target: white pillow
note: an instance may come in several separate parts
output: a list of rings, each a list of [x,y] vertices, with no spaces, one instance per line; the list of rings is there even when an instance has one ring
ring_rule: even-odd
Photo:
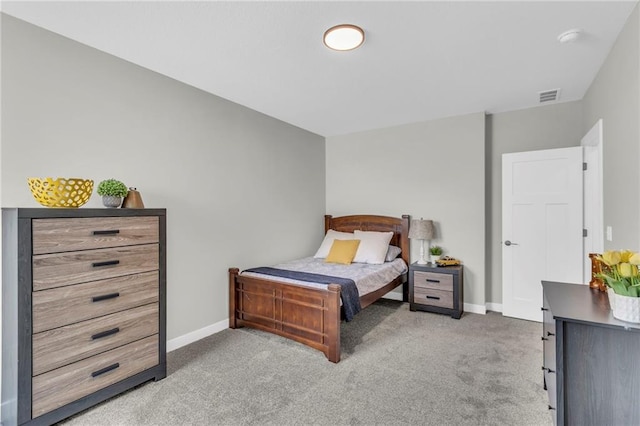
[[[335,239],[342,240],[354,240],[354,233],[341,232],[330,229],[327,232],[321,245],[314,256],[314,258],[326,258],[332,246]]]
[[[398,256],[402,251],[400,247],[389,245],[385,258],[385,262],[390,262],[396,259]]]
[[[384,232],[362,231],[356,230],[354,233],[354,238],[361,241],[354,259],[353,262],[376,264],[382,264],[384,263],[390,241],[393,236],[393,232]]]

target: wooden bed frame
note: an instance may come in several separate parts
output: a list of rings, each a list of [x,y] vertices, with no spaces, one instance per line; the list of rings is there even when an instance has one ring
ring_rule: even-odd
[[[323,352],[330,361],[337,363],[340,359],[340,324],[341,318],[340,285],[330,283],[326,289],[313,288],[266,279],[240,275],[238,268],[229,268],[229,327],[233,329],[244,326],[254,328],[273,333],[299,342]],[[345,232],[352,232],[356,230],[386,232],[394,231],[390,244],[400,247],[402,251],[401,256],[409,266],[409,215],[404,215],[400,218],[370,215],[357,215],[338,217],[325,215],[325,233],[330,229]],[[362,309],[400,285],[403,285],[403,300],[408,301],[407,274],[403,274],[381,288],[360,298]]]

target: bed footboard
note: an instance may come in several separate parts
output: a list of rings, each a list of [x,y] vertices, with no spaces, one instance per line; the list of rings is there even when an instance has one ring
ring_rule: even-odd
[[[278,282],[265,279],[240,275],[238,268],[229,268],[229,328],[235,328],[246,326],[277,334],[299,342],[323,352],[330,361],[337,363],[340,359],[340,285],[330,284],[325,290]]]

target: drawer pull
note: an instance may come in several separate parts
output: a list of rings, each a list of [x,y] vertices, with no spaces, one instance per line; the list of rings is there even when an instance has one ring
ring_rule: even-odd
[[[112,329],[97,333],[91,336],[91,339],[94,340],[102,338],[118,333],[121,330],[117,327]]]
[[[541,311],[548,311],[548,309],[543,307],[541,307]]]
[[[547,336],[555,336],[555,333],[547,332]]]
[[[549,339],[545,337],[541,337],[541,340],[544,341],[548,341]]]
[[[440,283],[440,280],[428,279],[426,279],[426,282],[435,283]]]
[[[555,373],[555,370],[553,370],[549,368],[547,368],[543,366],[542,369],[543,371],[547,371],[549,373]]]
[[[551,410],[556,410],[556,408],[551,406],[552,405],[548,405],[548,409]]]
[[[100,375],[104,374],[115,369],[119,368],[120,364],[118,363],[114,363],[114,364],[93,372],[91,374],[92,377],[96,377]]]
[[[117,230],[101,230],[93,231],[93,235],[108,235],[119,234],[120,231],[116,229]]]
[[[434,296],[428,296],[427,294],[426,298],[429,299],[440,300],[440,297]]]
[[[112,293],[98,296],[92,297],[92,302],[97,302],[101,301],[115,298],[120,296],[120,293],[118,292],[114,292],[116,293]]]
[[[121,262],[118,260],[109,260],[111,261],[97,262],[92,263],[92,267],[101,267],[106,266],[117,265]]]

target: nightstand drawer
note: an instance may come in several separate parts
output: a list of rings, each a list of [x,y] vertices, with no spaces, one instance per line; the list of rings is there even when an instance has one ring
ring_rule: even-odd
[[[439,273],[418,271],[414,271],[414,287],[417,288],[431,289],[449,291],[453,291],[453,276],[450,274]]]
[[[159,275],[157,271],[145,273],[63,287],[33,293],[33,333],[36,333],[136,307],[159,301]]]
[[[33,378],[33,393],[32,414],[34,418],[69,403],[154,366],[159,363],[158,344],[158,334],[118,348],[46,373]]]
[[[414,288],[414,303],[418,304],[435,306],[440,307],[446,308],[453,309],[453,293],[454,292],[450,291],[430,289]]]
[[[146,245],[92,250],[33,256],[33,292],[42,290],[103,279],[151,271],[159,269],[159,244],[150,244]]]
[[[33,254],[39,254],[122,246],[146,244],[159,242],[158,217],[96,217],[92,218],[71,218],[37,219],[33,220]]]
[[[77,323],[33,335],[33,375],[35,376],[100,353],[158,333],[158,302],[144,306]]]

